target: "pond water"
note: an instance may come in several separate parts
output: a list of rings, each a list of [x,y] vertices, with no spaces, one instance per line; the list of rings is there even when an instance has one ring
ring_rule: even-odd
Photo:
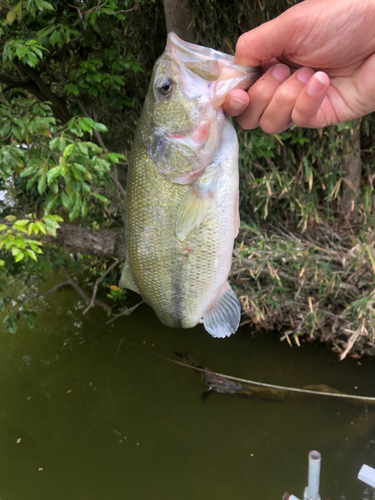
[[[301,347],[290,348],[286,342],[280,343],[278,334],[260,335],[244,327],[229,339],[213,339],[200,326],[190,330],[175,330],[162,326],[147,305],[141,305],[130,317],[122,317],[110,325],[104,312],[97,308],[82,316],[85,305],[73,290],[65,289],[46,297],[47,308],[35,331],[21,325],[15,335],[3,333],[0,338],[0,467],[1,471],[0,500],[119,500],[246,500],[251,499],[280,500],[286,490],[301,498],[307,478],[307,453],[314,448],[322,453],[321,498],[325,500],[374,499],[373,490],[355,478],[363,462],[375,468],[375,407],[318,396],[293,396],[280,402],[232,395],[211,394],[205,401],[200,397],[206,388],[196,372],[168,361],[156,354],[174,358],[174,351],[187,353],[197,361],[215,371],[252,380],[297,387],[323,383],[347,393],[375,396],[375,359],[339,361],[333,353],[318,343],[302,343]]]

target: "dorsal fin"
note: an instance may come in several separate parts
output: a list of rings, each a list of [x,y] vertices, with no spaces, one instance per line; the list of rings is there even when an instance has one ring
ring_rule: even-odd
[[[203,323],[205,328],[213,337],[222,338],[229,336],[237,330],[239,325],[241,314],[241,306],[235,293],[227,281],[222,288],[216,301],[203,318]]]

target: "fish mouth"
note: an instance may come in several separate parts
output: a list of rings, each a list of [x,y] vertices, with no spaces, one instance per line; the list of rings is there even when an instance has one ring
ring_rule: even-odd
[[[238,65],[234,63],[234,56],[209,48],[183,41],[175,33],[170,32],[167,39],[166,50],[170,57],[186,67],[207,81],[212,81],[219,80],[223,75],[223,68],[230,67],[232,72],[237,72],[237,83],[236,88],[247,88],[254,83],[261,73],[259,67],[247,67]]]
[[[211,48],[198,45],[185,41],[178,37],[174,32],[169,32],[167,40],[167,50],[176,50],[182,58],[181,60],[184,62],[202,60],[202,58],[209,59],[220,59],[232,63],[234,62],[234,56],[221,52]]]

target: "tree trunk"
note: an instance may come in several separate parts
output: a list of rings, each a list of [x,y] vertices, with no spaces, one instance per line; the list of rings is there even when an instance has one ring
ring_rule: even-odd
[[[172,31],[185,41],[194,43],[195,41],[194,29],[192,23],[192,18],[190,12],[190,0],[163,0],[167,31],[168,33]]]
[[[346,132],[347,135],[344,138],[344,148],[343,169],[345,173],[344,182],[342,186],[341,201],[341,207],[345,215],[350,217],[350,215],[354,213],[360,185],[361,175],[360,137],[360,124],[359,120],[352,120],[352,129]]]
[[[104,257],[116,257],[120,259],[125,259],[125,244],[123,232],[119,233],[113,230],[107,229],[96,232],[69,224],[60,224],[60,229],[58,229],[56,238],[52,237],[48,237],[47,241],[63,247],[70,248],[73,252],[77,252],[89,255],[94,255]]]

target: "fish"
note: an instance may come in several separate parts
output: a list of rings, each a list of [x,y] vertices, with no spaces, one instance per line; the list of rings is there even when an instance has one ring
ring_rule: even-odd
[[[237,331],[241,314],[240,302],[228,282],[234,241],[239,229],[238,143],[235,129],[221,107],[231,89],[247,89],[258,77],[258,69],[235,65],[233,56],[205,47],[183,41],[175,33],[169,33],[165,50],[155,64],[130,154],[125,205],[125,234],[126,258],[119,284],[120,288],[133,290],[141,295],[146,304],[151,306],[162,323],[174,328],[192,328],[200,322],[213,337],[223,338]]]

